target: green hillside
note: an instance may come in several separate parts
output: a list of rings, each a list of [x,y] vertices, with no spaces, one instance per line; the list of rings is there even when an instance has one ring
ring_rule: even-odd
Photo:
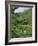
[[[10,19],[11,17],[10,24],[11,22],[10,26],[11,36],[13,38],[19,38],[23,37],[21,38],[27,37],[31,37],[32,35],[32,11],[31,10],[25,11],[21,13],[13,13],[15,14],[11,13]]]

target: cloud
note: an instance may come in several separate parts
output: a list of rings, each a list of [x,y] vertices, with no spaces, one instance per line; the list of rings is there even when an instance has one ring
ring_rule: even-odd
[[[14,13],[24,12],[24,9],[25,11],[31,9],[27,7],[20,7],[16,9],[15,8]]]

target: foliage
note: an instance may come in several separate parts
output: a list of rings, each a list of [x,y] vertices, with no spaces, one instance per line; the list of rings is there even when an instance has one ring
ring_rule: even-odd
[[[10,19],[11,17],[10,21],[11,25],[10,23],[11,36],[12,38],[16,38],[20,37],[18,38],[25,37],[31,37],[32,35],[32,13],[31,8],[30,10],[22,12],[23,13],[13,13],[15,14],[11,13]]]

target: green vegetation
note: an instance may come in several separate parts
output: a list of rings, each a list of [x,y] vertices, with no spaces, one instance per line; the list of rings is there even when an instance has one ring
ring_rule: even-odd
[[[30,10],[22,12],[23,13],[13,13],[15,14],[11,13],[10,19],[11,17],[10,21],[11,25],[10,23],[11,36],[13,38],[18,38],[31,37],[32,35],[32,10],[30,8]]]

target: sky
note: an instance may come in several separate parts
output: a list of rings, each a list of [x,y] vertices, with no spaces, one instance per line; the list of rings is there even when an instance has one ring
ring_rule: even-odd
[[[16,9],[15,8],[14,13],[24,12],[22,11],[26,10],[24,11],[31,9],[27,7],[20,7]]]

